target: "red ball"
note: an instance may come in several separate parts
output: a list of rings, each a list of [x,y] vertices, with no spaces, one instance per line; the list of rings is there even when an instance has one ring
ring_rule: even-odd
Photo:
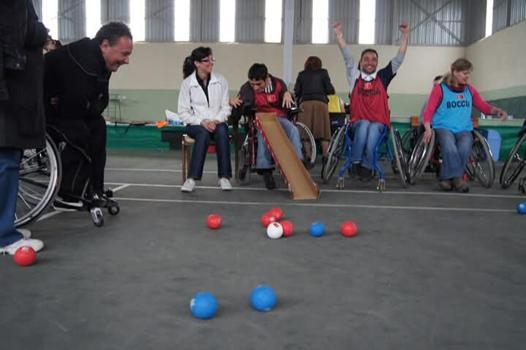
[[[281,224],[283,228],[283,235],[284,237],[288,237],[293,235],[294,227],[293,223],[291,221],[285,220],[287,221],[282,221]]]
[[[358,232],[358,228],[356,224],[352,221],[347,221],[343,223],[342,223],[340,227],[340,231],[343,236],[348,237],[352,237],[356,236]]]
[[[15,263],[19,265],[20,266],[29,266],[35,263],[36,261],[36,254],[35,250],[31,247],[27,246],[23,246],[19,248],[15,251],[14,258]]]
[[[218,214],[209,214],[207,218],[207,224],[208,228],[213,229],[218,229],[221,227],[222,223],[222,217]]]
[[[269,214],[275,217],[276,217],[277,221],[281,220],[283,218],[284,214],[284,213],[281,208],[277,207],[274,207],[268,211],[268,215]]]
[[[263,227],[266,228],[273,222],[274,222],[278,221],[275,216],[270,215],[269,213],[266,213],[262,215],[260,220]]]

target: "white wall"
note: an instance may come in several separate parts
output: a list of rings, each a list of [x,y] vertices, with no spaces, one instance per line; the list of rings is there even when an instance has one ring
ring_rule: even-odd
[[[478,42],[466,48],[466,56],[474,65],[474,71],[472,77],[473,84],[481,91],[487,91],[503,89],[507,89],[515,87],[526,86],[526,20],[514,26],[508,28]]]
[[[184,58],[190,54],[191,50],[201,44],[192,43],[187,44],[163,43],[136,43],[129,66],[121,67],[120,71],[111,78],[111,89],[173,89],[178,90],[182,79],[181,69]],[[452,61],[464,54],[464,48],[454,47],[409,47],[404,64],[400,69],[397,77],[390,87],[390,93],[407,94],[427,94],[432,78],[436,75],[445,72]],[[278,76],[282,75],[282,46],[275,44],[202,44],[211,47],[216,58],[215,70],[225,76],[229,82],[231,90],[235,90],[246,81],[248,69],[253,62],[264,62],[269,68],[270,72]],[[337,91],[343,93],[347,91],[347,82],[345,76],[345,70],[339,49],[336,45],[298,45],[294,47],[293,68],[295,74],[303,69],[303,65],[306,58],[311,55],[318,56],[322,59],[324,67],[328,69]],[[373,46],[379,53],[380,65],[385,65],[396,53],[398,48],[394,46]],[[357,60],[365,46],[354,45],[350,47]]]

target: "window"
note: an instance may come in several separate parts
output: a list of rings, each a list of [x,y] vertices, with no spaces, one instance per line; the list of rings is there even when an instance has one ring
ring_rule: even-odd
[[[492,0],[487,0],[486,3],[486,22],[485,37],[491,36],[493,31],[493,5],[494,1]]]
[[[235,12],[236,6],[236,0],[220,0],[220,20],[219,37],[219,41],[224,42],[235,42],[235,20],[236,16]]]
[[[53,39],[58,39],[58,0],[42,0],[42,20],[44,24],[49,30],[49,34]]]
[[[85,0],[86,28],[86,36],[93,38],[101,26],[101,1],[99,0],[94,1],[90,0],[88,5],[88,0]]]
[[[281,43],[282,19],[282,0],[265,0],[265,25],[264,42]]]
[[[375,10],[376,0],[360,0],[359,21],[359,35],[358,44],[374,44],[375,32]]]
[[[145,41],[145,0],[130,0],[129,4],[130,18],[130,28],[134,41]]]
[[[312,43],[328,43],[329,38],[328,34],[329,18],[328,13],[329,11],[328,0],[313,0],[312,7]]]
[[[174,0],[174,41],[190,41],[190,0]]]

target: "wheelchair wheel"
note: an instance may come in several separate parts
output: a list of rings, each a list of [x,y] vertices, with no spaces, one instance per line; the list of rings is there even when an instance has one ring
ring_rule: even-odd
[[[418,129],[414,128],[410,128],[402,135],[401,140],[401,146],[406,159],[409,159],[410,156],[415,147],[418,140]]]
[[[495,176],[495,167],[492,155],[486,140],[478,131],[474,130],[473,132],[474,140],[470,157],[466,166],[466,173],[472,178],[476,179],[483,187],[488,188],[492,187]]]
[[[120,211],[120,209],[119,205],[115,203],[116,204],[113,204],[109,205],[107,209],[109,214],[113,216],[118,215]]]
[[[526,133],[523,133],[521,137],[519,138],[510,152],[508,158],[505,162],[503,168],[501,172],[499,181],[502,188],[507,188],[512,185],[522,171],[526,164]]]
[[[342,156],[344,150],[345,140],[345,136],[346,126],[340,126],[335,132],[329,143],[327,159],[324,165],[322,165],[321,176],[323,182],[328,183],[337,168]]]
[[[315,139],[310,129],[304,124],[300,122],[296,122],[296,125],[302,139],[302,144],[307,143],[310,145],[311,154],[310,155],[310,159],[309,163],[311,168],[314,167],[316,159],[317,153],[316,144]],[[307,159],[305,152],[303,149],[303,153],[304,159]],[[304,147],[303,144],[302,147]]]
[[[248,138],[246,138],[243,143],[239,151],[239,164],[241,165],[237,175],[238,177],[239,184],[244,185],[248,183],[250,179],[250,165],[251,161],[250,156],[250,148],[248,142]]]
[[[427,145],[423,139],[423,133],[420,137],[409,159],[407,167],[407,171],[408,181],[410,184],[414,184],[416,179],[423,173],[426,168],[430,158],[433,152],[435,144],[435,133],[433,129],[430,141]]]
[[[390,129],[390,137],[392,144],[394,161],[403,187],[407,187],[407,168],[406,157],[403,150],[401,138],[399,132],[392,127]]]
[[[20,227],[39,217],[42,213],[54,199],[60,185],[61,177],[61,164],[58,149],[50,137],[46,134],[46,148],[25,150],[20,163],[18,196],[16,208],[15,223],[15,227]]]

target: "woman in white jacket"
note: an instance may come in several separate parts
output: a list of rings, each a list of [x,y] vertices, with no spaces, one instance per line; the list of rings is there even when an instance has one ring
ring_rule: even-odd
[[[215,141],[218,165],[219,185],[223,191],[233,189],[229,180],[232,174],[230,156],[227,119],[231,111],[228,98],[228,83],[223,76],[213,73],[214,59],[210,47],[197,47],[185,60],[183,67],[184,80],[181,86],[178,101],[178,113],[183,121],[187,124],[186,133],[195,140],[192,153],[187,179],[181,188],[182,192],[192,192],[195,186],[195,180],[201,180],[207,150],[211,139]]]

